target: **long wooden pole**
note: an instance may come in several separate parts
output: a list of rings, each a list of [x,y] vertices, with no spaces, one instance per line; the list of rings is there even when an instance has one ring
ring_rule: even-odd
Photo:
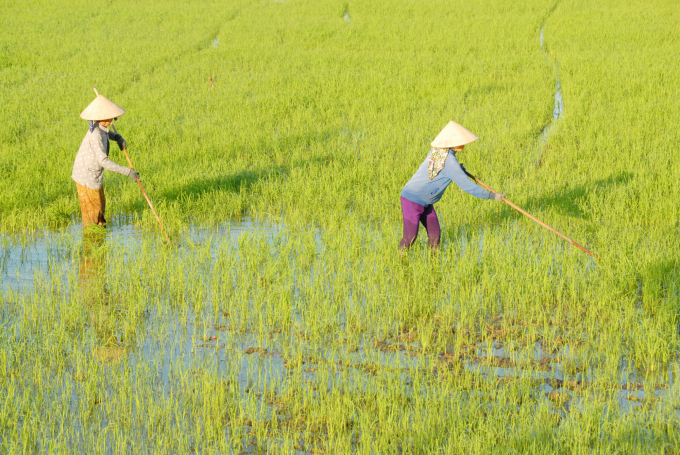
[[[511,202],[507,198],[503,197],[502,201],[540,225],[551,231],[564,239],[573,245],[597,259],[601,261],[601,258],[568,237],[538,219]],[[490,191],[495,193],[496,192],[476,177],[468,173],[468,175],[474,179],[479,185]]]
[[[159,216],[155,210],[152,204],[150,199],[144,189],[138,176],[136,180],[143,194],[151,209],[162,229],[166,239],[170,245],[173,245],[167,233]],[[131,160],[127,152],[126,148],[122,148],[130,168],[134,169]],[[117,134],[117,131],[113,122],[111,125]]]

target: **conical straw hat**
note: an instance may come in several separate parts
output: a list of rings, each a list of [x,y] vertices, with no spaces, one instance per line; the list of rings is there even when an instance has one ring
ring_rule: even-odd
[[[80,115],[81,118],[87,120],[98,121],[112,119],[120,116],[124,114],[125,110],[102,95],[98,94],[96,88],[94,88],[97,97],[90,103]]]
[[[465,145],[475,141],[479,138],[467,129],[453,121],[450,121],[434,140],[431,145],[436,148],[448,148]]]

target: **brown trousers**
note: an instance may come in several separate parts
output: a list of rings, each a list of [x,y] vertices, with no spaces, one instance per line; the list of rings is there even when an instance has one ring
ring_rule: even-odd
[[[80,203],[83,227],[86,227],[91,224],[105,225],[106,221],[104,217],[106,201],[103,186],[98,190],[91,189],[76,182],[77,189]]]

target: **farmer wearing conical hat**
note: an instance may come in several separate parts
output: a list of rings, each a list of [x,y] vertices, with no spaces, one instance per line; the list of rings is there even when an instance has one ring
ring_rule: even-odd
[[[80,114],[81,118],[89,121],[89,128],[82,142],[75,159],[72,175],[73,180],[75,181],[79,197],[82,217],[83,227],[93,224],[103,225],[107,222],[104,217],[105,211],[105,199],[103,187],[103,173],[104,169],[122,174],[130,177],[133,181],[137,181],[138,175],[133,169],[116,164],[109,159],[109,140],[116,141],[121,151],[127,144],[120,134],[110,131],[107,127],[111,125],[113,120],[125,113],[125,110],[103,96],[98,94],[95,88],[97,96],[93,102]]]
[[[478,137],[457,123],[451,121],[441,132],[431,144],[432,148],[427,157],[413,176],[406,184],[401,193],[401,202],[403,217],[403,237],[399,245],[400,251],[409,248],[416,239],[420,222],[426,228],[430,247],[435,250],[439,245],[441,232],[437,216],[433,206],[441,197],[450,183],[455,182],[461,189],[475,197],[500,202],[506,195],[499,193],[494,193],[482,188],[470,180],[456,158],[455,154],[463,150],[464,146],[478,139]]]

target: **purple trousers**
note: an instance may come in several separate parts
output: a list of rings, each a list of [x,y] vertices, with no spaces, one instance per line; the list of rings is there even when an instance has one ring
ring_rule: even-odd
[[[427,231],[429,244],[432,249],[436,249],[439,245],[441,232],[439,222],[435,211],[433,205],[424,206],[411,201],[401,196],[401,203],[403,218],[403,237],[399,245],[399,249],[406,249],[410,247],[417,237],[419,226],[421,222]]]

